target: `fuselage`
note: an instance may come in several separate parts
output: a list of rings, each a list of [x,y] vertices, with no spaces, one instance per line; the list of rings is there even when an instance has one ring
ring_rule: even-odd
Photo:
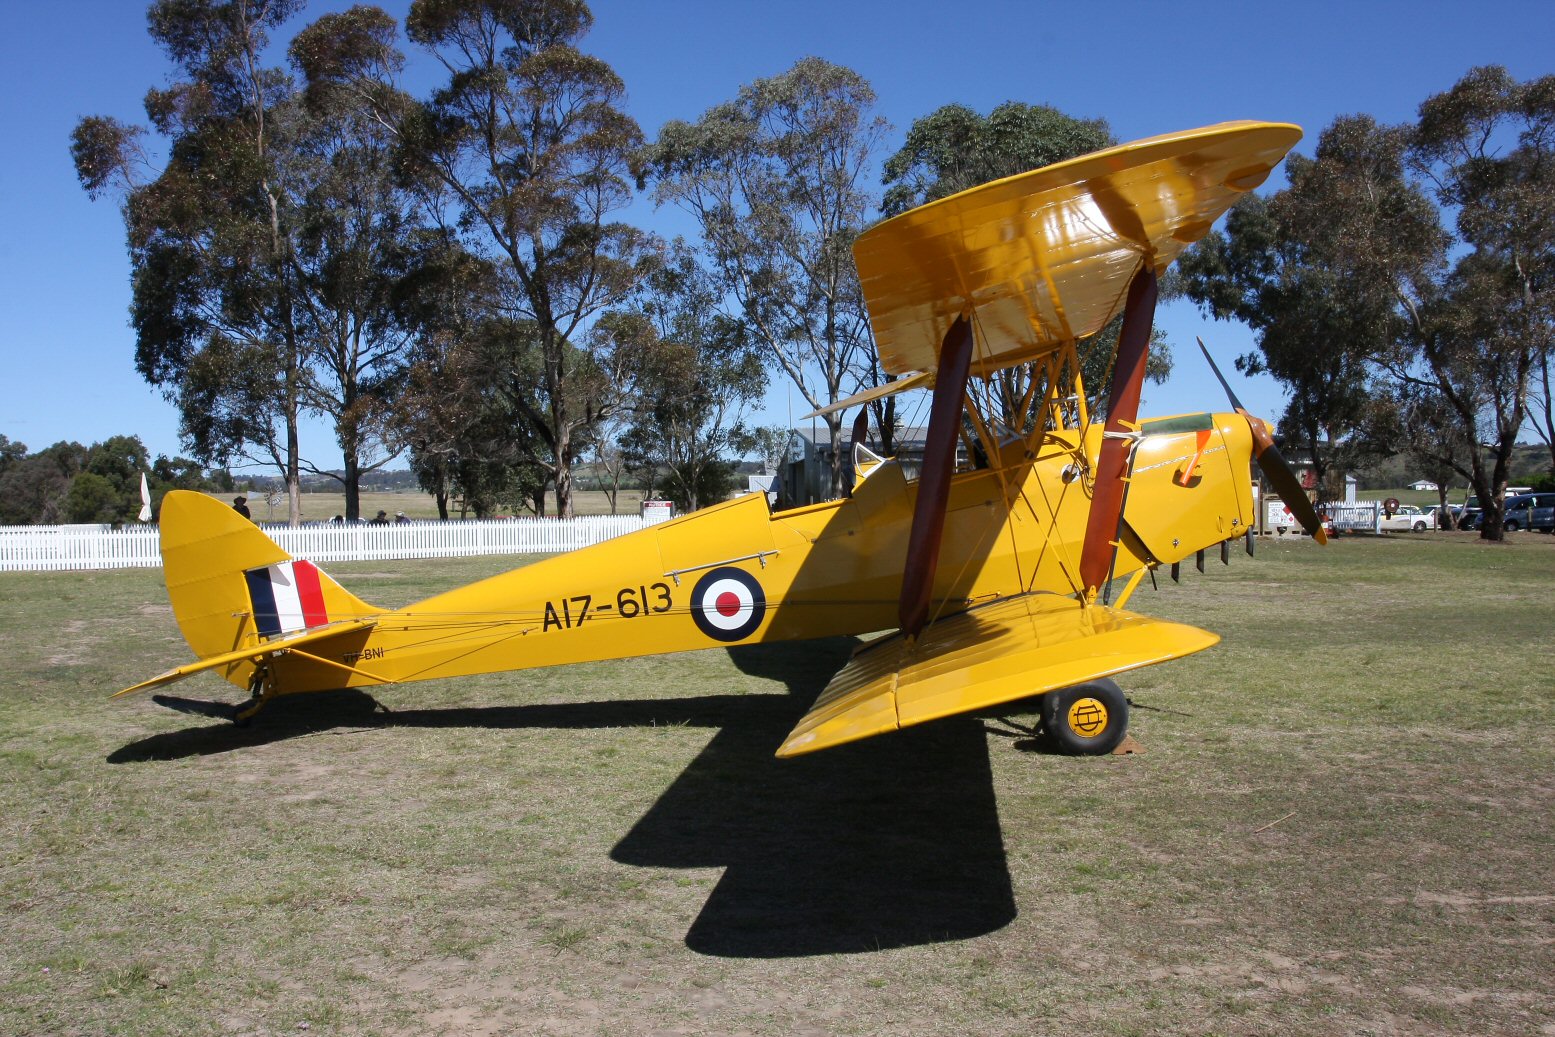
[[[295,653],[276,657],[278,684],[283,693],[417,680],[717,647],[729,644],[862,634],[896,627],[902,570],[918,485],[893,461],[872,470],[847,499],[772,513],[763,494],[749,495],[591,547],[540,561],[378,616],[374,627],[342,639],[329,653],[357,673],[319,664]],[[1074,594],[1089,508],[1090,473],[1101,445],[1101,428],[1049,432],[1035,445],[1012,439],[987,466],[954,475],[932,598],[936,619],[1003,596],[1032,592]],[[1249,474],[1251,443],[1246,420],[1235,414],[1204,414],[1146,422],[1137,443],[1113,576],[1123,578],[1146,564],[1168,564],[1244,532],[1255,513]]]

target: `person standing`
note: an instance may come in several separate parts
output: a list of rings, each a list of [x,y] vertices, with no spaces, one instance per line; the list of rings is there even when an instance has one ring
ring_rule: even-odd
[[[251,519],[250,512],[246,504],[246,496],[237,496],[233,503],[233,507],[236,512],[246,519]]]

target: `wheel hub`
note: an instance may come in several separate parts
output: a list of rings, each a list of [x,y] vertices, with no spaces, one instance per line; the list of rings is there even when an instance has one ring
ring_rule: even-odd
[[[1069,709],[1067,715],[1067,721],[1071,730],[1082,737],[1094,737],[1106,729],[1109,719],[1106,704],[1095,698],[1087,696],[1076,699]]]

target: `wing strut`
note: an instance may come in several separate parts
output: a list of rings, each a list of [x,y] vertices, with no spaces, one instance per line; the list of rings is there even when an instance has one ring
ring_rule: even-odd
[[[1116,551],[1133,442],[1127,436],[1137,428],[1137,419],[1157,295],[1157,276],[1148,259],[1130,281],[1108,401],[1108,416],[1093,481],[1093,494],[1079,570],[1086,600],[1093,600],[1098,590],[1108,581]]]
[[[948,500],[973,345],[972,326],[964,314],[952,324],[943,341],[933,393],[920,478],[903,573],[899,605],[899,626],[903,633],[914,638],[927,622]]]

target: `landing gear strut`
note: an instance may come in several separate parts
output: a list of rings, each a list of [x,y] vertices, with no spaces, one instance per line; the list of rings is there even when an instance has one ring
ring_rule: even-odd
[[[166,708],[189,714],[231,721],[235,726],[246,727],[261,709],[280,693],[273,682],[268,656],[256,662],[256,668],[248,683],[249,700],[238,704],[198,700],[160,694],[151,696],[153,702]]]

